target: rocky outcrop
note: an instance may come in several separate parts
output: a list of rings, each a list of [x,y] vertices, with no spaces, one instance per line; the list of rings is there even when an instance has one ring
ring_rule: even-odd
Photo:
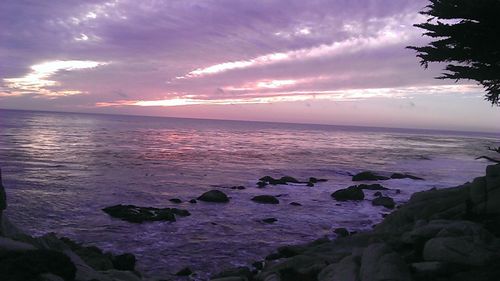
[[[394,173],[389,177],[392,179],[407,179],[420,180],[424,180],[423,178],[419,177],[409,174],[398,173]]]
[[[357,174],[352,177],[352,181],[371,181],[384,180],[388,180],[389,178],[390,177],[382,176],[370,171],[365,171]]]
[[[200,201],[218,203],[225,203],[229,202],[229,198],[228,197],[224,192],[217,190],[211,190],[204,193],[200,196],[197,199]]]
[[[350,187],[343,189],[338,190],[332,193],[331,195],[334,199],[338,201],[359,200],[363,200],[365,196],[363,191],[362,190],[362,189],[357,186],[350,186]]]
[[[133,205],[118,205],[107,207],[102,210],[111,216],[117,218],[130,222],[135,223],[140,223],[148,221],[169,221],[173,222],[176,221],[176,216],[188,216],[191,214],[186,210],[174,208],[164,208],[142,207],[137,206]]]
[[[251,200],[258,203],[267,204],[279,204],[279,200],[274,196],[270,195],[260,195],[253,197]]]
[[[391,197],[381,196],[372,200],[372,205],[377,206],[383,206],[387,208],[392,209],[395,207],[395,202]]]

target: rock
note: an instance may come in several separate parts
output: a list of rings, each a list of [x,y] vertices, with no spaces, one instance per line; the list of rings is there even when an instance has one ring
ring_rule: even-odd
[[[269,276],[277,273],[281,278],[281,280],[299,280],[303,281],[316,280],[316,277],[321,270],[327,266],[327,262],[324,257],[301,254],[284,260],[284,261],[265,268],[256,278],[258,280],[266,280],[267,276]]]
[[[268,255],[265,258],[265,260],[269,261],[274,260],[276,260],[282,258],[282,256],[278,253],[272,253]]]
[[[129,253],[125,253],[125,254],[118,255],[112,258],[113,267],[118,270],[133,271],[135,270],[136,259],[134,255]]]
[[[280,180],[281,182],[290,183],[299,183],[299,181],[293,177],[289,176],[283,176],[285,177],[281,177]]]
[[[433,238],[426,242],[423,251],[423,257],[425,261],[436,261],[461,264],[466,265],[481,266],[487,264],[496,258],[498,258],[498,254],[494,247],[490,246],[484,241],[464,236],[462,237],[439,237]]]
[[[308,249],[306,246],[300,245],[288,245],[286,246],[282,246],[277,249],[278,253],[281,257],[287,258],[295,256],[303,253]]]
[[[208,202],[222,203],[226,203],[229,202],[229,199],[226,194],[218,190],[211,190],[204,193],[199,197],[198,196],[198,200]]]
[[[197,200],[196,199],[193,199],[189,200],[189,203],[194,204],[198,203],[197,202]]]
[[[59,238],[59,240],[61,241],[66,245],[88,265],[96,270],[107,270],[115,268],[113,260],[114,257],[110,253],[105,253],[100,249],[94,246],[84,246],[69,239],[65,237]],[[47,248],[53,248],[55,247],[49,244]],[[52,237],[57,239],[57,237]]]
[[[424,180],[424,179],[413,175],[407,174],[397,173],[393,173],[390,178],[393,179],[405,179],[407,178],[415,180]]]
[[[275,218],[265,218],[267,219],[263,219],[262,222],[266,223],[271,224],[277,221],[277,219]]]
[[[386,188],[379,184],[361,184],[357,186],[357,187],[364,190],[388,190],[388,188]]]
[[[311,187],[315,186],[314,185],[313,183],[309,182],[306,184],[306,186]]]
[[[61,252],[49,250],[29,250],[31,251],[17,252],[8,252],[1,255],[0,274],[2,280],[16,281],[33,280],[40,280],[40,274],[45,274],[49,273],[60,277],[65,280],[74,280],[76,272],[75,266],[67,256]]]
[[[176,198],[169,199],[170,202],[178,204],[183,202],[182,201],[182,200],[177,198]]]
[[[121,205],[117,205],[105,208],[102,210],[111,216],[117,218],[130,222],[137,223],[141,223],[147,221],[176,221],[175,214],[182,215],[189,215],[189,212],[187,210],[183,210],[172,208],[162,208],[144,207],[140,207],[132,205],[123,205],[119,204]]]
[[[209,280],[213,281],[248,281],[248,279],[244,277],[239,277],[229,276],[231,277],[227,277],[212,279]]]
[[[188,267],[184,267],[184,268],[178,271],[175,275],[178,276],[188,276],[192,274],[193,273],[191,269]]]
[[[374,193],[374,196],[378,197],[382,196],[382,193],[379,191],[378,191]]]
[[[373,198],[372,205],[377,206],[383,206],[387,208],[392,209],[395,207],[395,203],[393,199],[390,197],[381,196],[374,199]]]
[[[298,180],[290,176],[286,176],[282,177],[279,179],[274,179],[273,177],[269,176],[265,176],[261,178],[260,178],[258,184],[260,188],[261,187],[265,186],[265,184],[277,185],[281,184],[282,185],[286,185],[289,183],[300,183]]]
[[[318,179],[314,177],[310,177],[308,181],[308,182],[312,183],[325,182],[329,180],[325,179]]]
[[[3,185],[2,178],[2,173],[0,168],[0,218],[2,215],[2,211],[6,209],[7,207],[7,203],[5,189]]]
[[[111,281],[141,281],[141,278],[132,272],[131,271],[127,271],[115,270],[111,269],[113,270],[101,271],[100,273]]]
[[[231,187],[230,188],[230,189],[237,190],[242,190],[247,189],[243,186],[233,186]]]
[[[257,262],[253,262],[252,265],[255,269],[260,270],[262,270],[264,267],[264,262],[262,261],[255,261]]]
[[[211,280],[225,278],[232,277],[234,277],[247,278],[242,280],[250,280],[252,277],[252,273],[248,267],[237,267],[235,268],[229,269],[219,273],[211,277]]]
[[[260,181],[258,182],[257,183],[257,187],[262,188],[263,188],[268,184],[266,182]]]
[[[346,237],[349,236],[349,231],[345,228],[338,228],[334,230],[334,234],[335,232],[338,236],[342,237]]]
[[[365,171],[357,174],[352,177],[352,181],[365,181],[384,180],[388,180],[389,178],[384,176],[378,175],[373,172],[369,171]]]
[[[173,213],[178,216],[183,216],[181,217],[189,216],[191,215],[189,211],[184,209],[172,208],[170,208],[172,212]]]
[[[0,237],[0,256],[5,252],[22,252],[31,250],[35,250],[34,246],[30,244],[18,241],[13,240],[5,237]]]
[[[384,244],[381,243],[372,244],[364,249],[361,260],[360,275],[362,281],[383,281],[387,280],[396,281],[411,281],[411,276],[409,270],[406,264],[399,255]]]
[[[360,257],[358,256],[349,255],[341,260],[338,264],[332,264],[324,268],[318,275],[318,281],[359,281],[358,274],[359,276],[360,262]]]
[[[258,203],[267,204],[279,204],[279,200],[275,197],[271,195],[260,195],[253,197],[251,200]]]
[[[291,202],[290,205],[295,206],[301,206],[303,205],[297,202]]]
[[[411,271],[416,275],[419,280],[433,280],[437,279],[436,277],[450,274],[450,267],[446,263],[440,262],[418,262],[410,264]]]
[[[365,196],[363,192],[359,187],[355,186],[352,186],[345,189],[341,189],[334,192],[331,195],[334,199],[339,201],[356,200],[363,200]]]

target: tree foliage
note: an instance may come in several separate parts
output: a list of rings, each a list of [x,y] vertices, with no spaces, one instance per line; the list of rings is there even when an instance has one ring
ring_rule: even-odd
[[[486,91],[485,99],[495,105],[500,106],[500,0],[430,0],[430,4],[419,14],[427,16],[428,21],[414,25],[425,30],[423,35],[431,37],[432,41],[428,45],[420,47],[411,46],[407,47],[417,51],[417,55],[421,60],[421,65],[427,68],[429,62],[446,62],[445,72],[437,79],[472,80],[476,81],[484,87]]]

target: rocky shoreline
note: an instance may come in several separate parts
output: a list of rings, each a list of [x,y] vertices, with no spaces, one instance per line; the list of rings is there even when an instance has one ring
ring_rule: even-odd
[[[266,281],[318,281],[437,280],[500,280],[500,176],[500,164],[488,166],[484,176],[457,187],[415,193],[407,203],[390,214],[371,231],[353,234],[345,229],[337,229],[338,238],[334,240],[320,239],[308,244],[281,247],[261,261],[257,261],[250,266],[231,269],[212,276],[212,280],[225,281],[259,280]],[[97,280],[108,281],[169,280],[160,278],[144,278],[134,270],[135,258],[132,254],[115,255],[104,253],[96,247],[85,247],[67,239],[59,238],[52,234],[34,238],[19,231],[0,211],[0,280],[12,281],[23,280],[73,280],[84,281]],[[178,209],[155,209],[144,207],[117,205],[113,210],[118,217],[130,218],[130,214],[134,215],[132,222],[163,220],[174,221],[176,215],[189,215]],[[337,200],[362,200],[363,189],[384,190],[379,184],[361,184],[346,188],[332,197]],[[276,179],[265,177],[260,179],[259,187],[276,184],[299,183],[311,186],[322,179],[311,178],[307,181],[300,182],[290,177]],[[355,178],[366,180],[384,180],[403,177],[418,180],[422,179],[406,174],[394,174],[389,177],[366,173]],[[223,195],[213,193],[200,196],[197,200],[213,202],[227,202]],[[371,203],[394,209],[392,199],[381,195]],[[196,280],[195,274],[187,267],[177,274],[180,280]],[[280,201],[275,198],[252,198],[257,203],[274,204]],[[3,187],[0,186],[0,210],[7,208]],[[269,217],[267,223],[273,223]]]

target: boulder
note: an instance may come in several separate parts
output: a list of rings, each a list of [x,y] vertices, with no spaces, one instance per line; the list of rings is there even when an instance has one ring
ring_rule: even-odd
[[[212,276],[211,280],[217,279],[216,280],[223,278],[230,278],[228,277],[237,278],[245,278],[242,280],[250,280],[252,276],[252,273],[248,267],[238,267],[230,269],[229,269]]]
[[[485,242],[477,239],[473,239],[472,237],[463,236],[461,237],[439,237],[433,238],[426,242],[423,251],[423,257],[425,261],[436,261],[461,264],[465,265],[480,266],[487,264],[498,257],[498,254],[496,249]]]
[[[263,219],[262,222],[266,223],[271,224],[277,221],[277,219],[275,218],[265,218],[267,219]]]
[[[189,200],[189,203],[194,204],[198,203],[197,202],[197,200],[196,199],[193,199]]]
[[[30,244],[18,241],[13,240],[5,237],[0,237],[0,255],[5,252],[20,252],[32,250],[36,250],[34,246]]]
[[[395,207],[395,203],[393,199],[391,197],[381,196],[374,199],[373,198],[372,205],[377,206],[383,206],[387,208],[392,209]]]
[[[345,228],[338,228],[334,230],[334,234],[335,232],[338,236],[342,237],[346,237],[349,236],[349,231]]]
[[[334,192],[331,195],[334,199],[338,201],[357,200],[363,200],[365,196],[363,192],[359,187],[356,186],[352,186],[345,189],[341,189]]]
[[[134,273],[130,271],[126,271],[116,270],[112,269],[112,270],[103,271],[99,272],[105,277],[111,281],[141,281],[141,278]]]
[[[279,200],[274,196],[270,195],[260,195],[253,197],[251,200],[258,203],[267,204],[279,204]]]
[[[141,223],[147,221],[176,221],[175,215],[187,216],[190,213],[186,210],[171,208],[162,208],[144,207],[140,207],[133,205],[123,205],[119,205],[111,206],[103,209],[103,211],[113,217],[118,218],[130,222],[137,223]]]
[[[423,180],[425,179],[409,174],[397,173],[393,173],[390,178],[393,179],[407,179],[405,178],[416,180]]]
[[[383,185],[377,184],[361,184],[357,186],[360,187],[358,188],[365,190],[388,190],[388,188],[381,186]]]
[[[329,180],[325,179],[319,179],[314,177],[310,177],[308,181],[310,183],[312,183],[325,182]]]
[[[183,202],[182,201],[182,200],[178,198],[173,198],[168,200],[171,202],[174,203],[178,204]]]
[[[352,177],[352,181],[370,181],[383,180],[387,180],[390,178],[383,176],[382,176],[370,171],[365,171],[357,174]]]
[[[362,281],[383,281],[387,280],[396,281],[411,281],[411,276],[408,267],[400,256],[386,245],[382,243],[375,243],[364,249],[361,260],[360,275]]]
[[[224,192],[217,190],[211,190],[204,193],[199,197],[197,199],[201,201],[219,203],[225,203],[229,202],[229,198],[228,197]]]
[[[318,281],[360,281],[359,277],[360,263],[360,257],[358,256],[349,255],[344,258],[338,263],[330,265],[324,268],[318,275]]]
[[[135,270],[136,259],[134,255],[129,253],[125,253],[125,254],[118,255],[113,257],[112,260],[113,267],[118,270],[133,271]]]
[[[262,187],[266,185],[266,184],[277,185],[281,184],[282,185],[286,185],[289,183],[300,183],[298,180],[290,176],[284,176],[279,179],[276,179],[270,176],[265,176],[261,178],[260,178],[258,183],[259,187]]]
[[[184,268],[178,271],[175,275],[178,276],[188,276],[192,274],[193,273],[191,269],[188,267],[184,267]]]

